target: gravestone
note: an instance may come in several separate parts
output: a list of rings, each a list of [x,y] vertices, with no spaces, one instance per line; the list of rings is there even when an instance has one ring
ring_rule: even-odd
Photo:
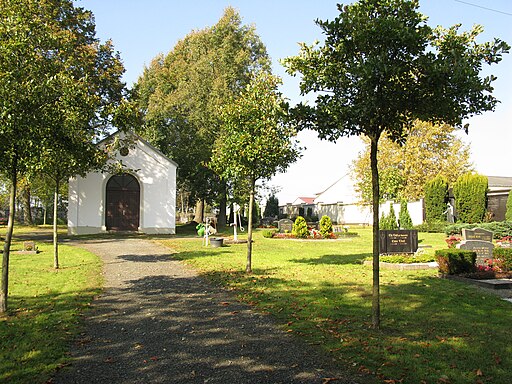
[[[485,265],[484,261],[487,259],[493,259],[493,252],[494,244],[490,242],[486,241],[476,240],[469,240],[463,241],[459,244],[458,243],[458,248],[465,250],[470,250],[475,252],[477,256],[476,261],[476,265]]]
[[[294,224],[292,220],[288,219],[282,219],[278,221],[278,228],[280,233],[284,233],[291,232],[292,230],[293,224]]]
[[[477,228],[473,229],[462,229],[462,233],[464,241],[465,240],[477,240],[481,241],[490,242],[492,243],[493,237],[493,232],[480,228]]]
[[[405,253],[412,254],[416,252],[418,248],[418,230],[380,230],[380,237],[379,242],[380,250],[380,254],[401,254]]]
[[[462,229],[463,241],[457,244],[457,248],[465,250],[470,250],[475,252],[477,256],[476,261],[476,265],[479,266],[485,265],[485,259],[493,259],[493,251],[494,245],[492,242],[493,236],[493,232],[480,228],[473,229]]]

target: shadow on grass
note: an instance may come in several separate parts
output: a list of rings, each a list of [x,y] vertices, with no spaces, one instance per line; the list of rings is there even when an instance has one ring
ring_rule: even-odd
[[[68,349],[70,341],[79,332],[78,320],[94,296],[98,294],[100,290],[84,290],[79,292],[39,294],[35,297],[14,295],[9,297],[9,305],[11,309],[9,316],[0,319],[0,338],[2,346],[0,350],[0,382],[9,383],[16,383],[45,382],[55,370],[69,361]]]
[[[362,264],[365,258],[372,255],[364,253],[365,254],[356,254],[346,255],[332,254],[319,256],[319,257],[303,259],[293,259],[288,261],[295,263],[301,263],[313,265],[326,264],[344,265],[349,264]]]

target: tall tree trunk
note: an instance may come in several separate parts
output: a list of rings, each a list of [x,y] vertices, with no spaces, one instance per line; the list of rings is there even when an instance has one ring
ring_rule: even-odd
[[[252,273],[252,225],[253,219],[252,208],[254,203],[255,187],[255,180],[253,177],[251,180],[250,198],[249,201],[248,224],[248,240],[247,256],[246,273]]]
[[[226,186],[224,183],[220,192],[221,196],[220,195],[219,208],[219,215],[217,223],[217,228],[218,230],[222,230],[226,228],[226,223],[227,201],[227,195]]]
[[[58,246],[58,233],[57,229],[58,209],[58,200],[59,182],[57,179],[55,182],[54,200],[53,221],[53,238],[54,260],[54,267],[55,269],[59,269]]]
[[[26,177],[23,180],[21,188],[20,195],[22,201],[23,209],[23,214],[24,224],[32,226],[34,224],[31,209],[31,196],[30,185]]]
[[[380,272],[379,263],[379,206],[380,198],[378,168],[377,157],[379,136],[376,135],[375,137],[371,137],[371,145],[370,156],[372,180],[372,198],[373,220],[373,278],[372,301],[372,324],[374,328],[380,328],[380,283],[379,274]]]
[[[235,214],[234,211],[234,205],[232,202],[230,205],[230,212],[228,220],[229,224],[233,223],[234,221]]]
[[[194,221],[198,223],[202,223],[204,220],[204,200],[200,199],[201,200],[197,200],[195,210]]]
[[[4,313],[7,311],[8,287],[8,278],[10,250],[14,226],[15,208],[17,173],[17,162],[15,158],[11,178],[11,185],[9,205],[9,214],[7,231],[4,244],[2,262],[2,275],[0,287],[0,313]]]

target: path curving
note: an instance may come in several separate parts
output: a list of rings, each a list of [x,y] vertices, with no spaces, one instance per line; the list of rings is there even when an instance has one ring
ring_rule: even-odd
[[[336,378],[335,383],[355,383],[324,354],[277,327],[270,316],[263,315],[240,303],[226,291],[213,286],[184,264],[171,258],[169,250],[160,244],[140,239],[101,239],[72,243],[101,256],[104,263],[105,291],[93,303],[85,321],[85,331],[72,349],[73,364],[59,371],[53,379],[53,383],[224,383],[313,383],[332,382],[324,378]]]

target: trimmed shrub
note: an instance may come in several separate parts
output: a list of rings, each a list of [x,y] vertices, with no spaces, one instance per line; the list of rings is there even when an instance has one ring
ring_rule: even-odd
[[[444,233],[447,226],[446,222],[426,222],[421,224],[414,226],[413,230],[414,229],[418,230],[419,232],[438,233]]]
[[[271,229],[267,229],[262,231],[262,234],[264,238],[272,238],[276,232],[276,231]]]
[[[508,221],[512,221],[512,192],[509,192],[509,193],[506,204],[506,211],[505,220]]]
[[[399,223],[400,228],[405,229],[412,229],[413,225],[412,220],[409,213],[406,200],[402,200],[400,205],[399,218]]]
[[[512,271],[512,248],[505,248],[495,247],[493,250],[493,257],[500,260],[501,262],[501,266],[503,270],[503,272],[507,272]]]
[[[478,223],[482,221],[486,212],[486,197],[488,186],[488,181],[487,177],[478,174],[466,173],[459,177],[453,186],[453,191],[455,199],[458,221],[466,223]]]
[[[426,219],[427,223],[442,222],[446,221],[446,214],[444,213],[446,209],[446,202],[448,195],[448,182],[445,177],[439,175],[427,182],[424,187],[425,200],[425,211]]]
[[[297,238],[308,238],[309,236],[309,232],[306,221],[302,216],[298,216],[295,221],[292,228],[292,234]]]
[[[435,255],[436,260],[439,266],[439,272],[445,274],[453,275],[467,273],[471,273],[475,271],[476,252],[467,250],[455,249],[443,249],[439,250],[436,250]]]
[[[333,232],[333,228],[331,219],[329,216],[323,215],[320,221],[320,230],[319,228],[320,233],[323,238],[331,238]]]
[[[461,235],[463,229],[469,229],[480,228],[488,230],[493,232],[494,239],[501,239],[508,236],[512,236],[512,222],[490,222],[488,223],[474,223],[476,224],[459,223],[445,226],[445,232],[447,236],[454,235]]]

